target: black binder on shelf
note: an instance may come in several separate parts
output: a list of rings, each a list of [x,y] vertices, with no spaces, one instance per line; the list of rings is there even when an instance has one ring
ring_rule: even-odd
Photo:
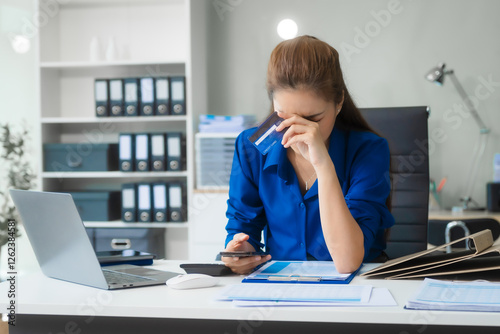
[[[151,170],[156,171],[165,171],[165,160],[166,156],[165,141],[165,134],[161,133],[157,134],[150,134],[151,146]]]
[[[152,190],[153,198],[152,202],[153,204],[153,218],[152,216],[154,222],[167,222],[167,206],[168,198],[167,185],[164,183],[156,183],[152,185],[153,191]]]
[[[119,136],[119,167],[121,171],[127,171],[125,172],[133,171],[135,166],[134,161],[135,149],[134,134],[129,134],[121,133]]]
[[[124,86],[123,79],[109,79],[110,103],[110,116],[123,116],[124,108]]]
[[[181,76],[175,77],[170,77],[170,84],[171,110],[170,115],[186,115],[185,90],[185,77]]]
[[[170,83],[168,77],[160,77],[155,79],[155,101],[154,114],[160,116],[168,115],[170,108]]]
[[[125,101],[124,110],[124,116],[138,116],[140,96],[139,81],[137,78],[125,78],[124,81],[124,103]]]
[[[140,78],[140,116],[154,116],[154,100],[155,96],[154,83],[154,79],[151,77]]]
[[[136,184],[122,184],[122,220],[125,222],[135,222],[137,219],[137,206],[136,208],[137,199]]]
[[[138,219],[139,222],[151,222],[152,203],[151,184],[147,183],[141,183],[137,185],[137,197]]]
[[[183,166],[183,138],[182,133],[178,132],[170,132],[166,134],[167,160],[167,171],[178,171],[182,170]]]
[[[141,172],[150,171],[150,138],[149,134],[145,134],[135,134],[135,170]]]
[[[184,205],[185,201],[184,198],[185,196],[183,187],[181,183],[175,182],[169,182],[168,185],[168,222],[180,222],[185,221],[185,210]]]
[[[108,80],[104,79],[96,79],[94,83],[95,109],[97,117],[107,117],[109,112],[109,85]]]

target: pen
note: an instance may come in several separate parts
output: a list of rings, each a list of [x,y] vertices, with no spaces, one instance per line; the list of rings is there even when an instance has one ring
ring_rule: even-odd
[[[440,182],[437,188],[437,192],[441,192],[441,191],[445,184],[447,180],[447,179],[445,176]]]

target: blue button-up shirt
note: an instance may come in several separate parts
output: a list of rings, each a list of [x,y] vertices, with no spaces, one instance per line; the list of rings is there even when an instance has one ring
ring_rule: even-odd
[[[238,233],[243,232],[250,236],[249,242],[257,249],[265,247],[275,260],[307,260],[309,255],[318,260],[332,260],[324,239],[320,219],[317,182],[302,196],[294,168],[288,160],[285,148],[278,143],[265,155],[261,155],[248,139],[255,129],[250,129],[241,133],[236,140],[230,183],[228,206],[226,214],[228,219],[226,244]],[[370,132],[346,131],[334,128],[330,137],[329,154],[334,164],[347,206],[363,232],[365,253],[364,261],[369,261],[379,256],[385,248],[384,230],[394,225],[394,220],[386,205],[386,200],[390,193],[389,165],[391,161],[387,141]],[[260,242],[263,230],[265,245]]]

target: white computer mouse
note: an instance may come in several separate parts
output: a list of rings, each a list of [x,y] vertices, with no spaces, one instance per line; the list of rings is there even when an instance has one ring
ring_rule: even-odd
[[[166,281],[166,285],[174,289],[187,289],[202,288],[214,286],[219,282],[219,278],[204,274],[182,274],[169,279]]]

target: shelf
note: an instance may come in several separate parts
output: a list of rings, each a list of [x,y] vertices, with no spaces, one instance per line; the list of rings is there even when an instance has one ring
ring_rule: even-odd
[[[219,193],[224,194],[229,192],[229,187],[227,186],[208,186],[204,187],[198,187],[193,190],[194,193],[201,194]]]
[[[148,60],[144,61],[128,60],[102,61],[51,61],[41,62],[40,65],[41,68],[52,69],[81,69],[79,68],[88,69],[104,67],[135,66],[162,65],[184,66],[185,61],[180,59],[174,59],[167,61],[163,60]]]
[[[100,171],[93,172],[45,171],[41,162],[38,172],[40,186],[42,191],[65,192],[88,191],[121,191],[123,183],[156,183],[181,182],[186,185],[183,203],[186,207],[185,221],[177,223],[144,223],[140,222],[126,223],[120,220],[108,221],[85,221],[85,226],[89,228],[151,228],[160,233],[173,228],[173,233],[164,233],[167,254],[171,257],[188,255],[188,237],[191,226],[189,209],[194,185],[194,151],[193,116],[207,113],[206,42],[206,31],[209,14],[213,9],[210,2],[189,0],[72,0],[59,4],[56,15],[39,27],[36,35],[38,79],[37,92],[40,99],[38,114],[40,119],[39,140],[40,159],[43,159],[43,143],[71,143],[79,145],[82,149],[98,143],[118,143],[120,133],[157,133],[182,132],[186,141],[186,163],[183,171],[143,172]],[[175,116],[95,117],[95,79],[157,77],[170,77],[183,75],[186,79],[185,96],[188,115]],[[37,0],[39,12],[47,14],[46,0]]]
[[[95,7],[96,6],[107,6],[127,4],[130,5],[156,4],[164,4],[166,0],[72,0],[67,2],[65,1],[59,5],[65,8],[80,7],[91,6]],[[168,3],[174,4],[176,3],[181,4],[185,1],[181,0],[169,0]]]
[[[42,172],[42,178],[69,179],[81,178],[102,179],[115,179],[124,178],[131,179],[138,178],[136,179],[145,178],[158,178],[160,177],[171,178],[188,177],[188,171],[172,172],[138,172],[104,171],[102,172]]]
[[[111,123],[143,123],[172,122],[183,122],[187,121],[187,116],[183,115],[181,116],[174,115],[170,116],[154,116],[120,117],[104,117],[100,118],[96,117],[92,118],[86,117],[44,117],[40,120],[42,124],[88,124]]]
[[[149,223],[143,223],[139,222],[125,223],[121,221],[111,221],[113,222],[105,221],[86,221],[84,223],[85,227],[90,228],[184,228],[188,226],[187,222],[173,223],[174,222],[162,223],[153,222]]]
[[[194,135],[197,137],[202,138],[237,138],[240,133],[241,132],[198,132]]]

